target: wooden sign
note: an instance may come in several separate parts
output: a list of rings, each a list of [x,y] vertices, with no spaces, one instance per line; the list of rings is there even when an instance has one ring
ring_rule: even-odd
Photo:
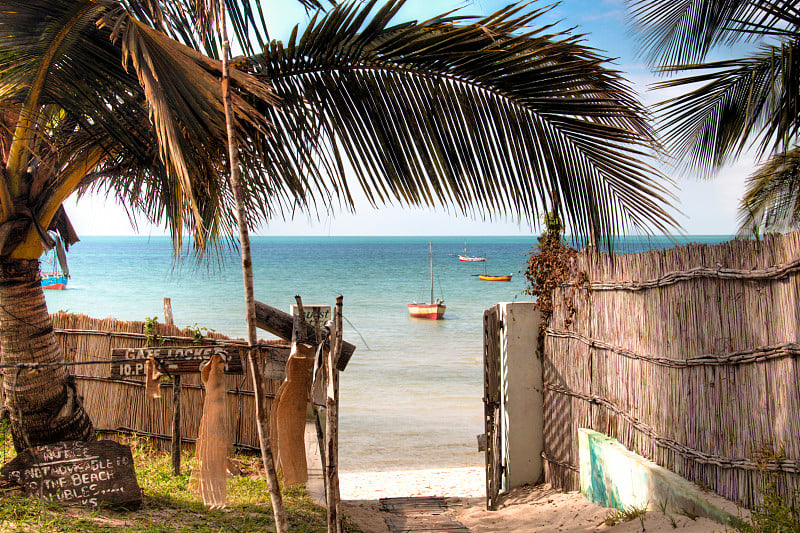
[[[88,442],[69,441],[39,446],[23,451],[0,469],[0,476],[4,481],[21,486],[26,494],[39,496],[43,499],[66,504],[75,504],[94,507],[106,506],[136,509],[141,505],[142,497],[136,478],[130,447],[108,440]]]
[[[291,315],[261,302],[255,301],[256,313],[256,326],[265,330],[285,340],[291,340],[293,327],[293,319]],[[336,368],[341,371],[345,370],[348,363],[356,348],[353,344],[343,341],[341,353],[336,362]],[[314,334],[314,329],[308,320],[306,334],[308,338],[313,338]]]
[[[262,346],[261,351],[262,352],[261,365],[260,363],[262,378],[283,381],[286,375],[286,365],[289,358],[290,351],[289,347],[277,346]]]
[[[323,327],[331,318],[331,309],[330,305],[305,305],[304,303],[303,307],[306,323],[311,326],[313,326],[313,309],[319,309],[320,315],[320,326]],[[290,311],[292,316],[296,316],[299,314],[297,304],[291,304]]]
[[[159,363],[160,369],[163,373],[174,374],[199,373],[201,365],[209,360],[215,354],[220,354],[225,362],[225,373],[239,374],[243,373],[242,358],[246,356],[247,347],[201,346],[174,346],[170,347],[126,348],[112,349],[111,378],[123,379],[128,377],[145,375],[145,363],[151,355]]]

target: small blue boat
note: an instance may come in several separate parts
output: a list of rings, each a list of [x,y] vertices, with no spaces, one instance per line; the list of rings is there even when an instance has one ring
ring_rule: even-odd
[[[66,253],[62,242],[57,233],[50,231],[49,234],[55,242],[55,246],[45,253],[40,262],[41,282],[43,289],[64,290],[70,277],[66,259]]]

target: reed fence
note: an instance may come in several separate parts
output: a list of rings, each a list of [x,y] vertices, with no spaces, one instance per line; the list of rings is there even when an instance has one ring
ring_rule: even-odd
[[[774,479],[780,493],[791,500],[800,488],[800,311],[797,306],[800,289],[800,232],[766,237],[762,242],[737,240],[714,246],[695,244],[671,249],[613,257],[584,250],[577,255],[575,267],[588,275],[588,283],[566,284],[555,290],[553,315],[544,338],[545,478],[559,489],[579,489],[577,428],[586,427],[614,436],[625,446],[684,477],[749,508],[760,502],[765,483]]]
[[[144,377],[129,377],[124,380],[110,379],[110,364],[72,366],[79,392],[83,397],[85,409],[99,432],[130,433],[151,437],[159,447],[169,449],[172,431],[172,383],[161,381],[162,398],[146,400]],[[111,318],[97,319],[82,315],[63,313],[51,314],[57,341],[66,361],[111,361],[111,349],[144,347],[148,340],[144,322],[126,322]],[[224,376],[227,382],[229,414],[234,430],[234,445],[241,449],[259,451],[259,444],[255,421],[253,388],[249,374]],[[202,414],[204,390],[198,373],[181,375],[181,431],[183,447],[192,448],[197,437]],[[197,344],[192,331],[158,323],[155,333],[161,337],[164,346],[184,346]],[[248,345],[245,340],[233,339],[212,332],[205,336],[199,345],[226,344]],[[267,378],[265,390],[268,396],[273,396],[282,382]],[[289,347],[282,340],[269,343]]]

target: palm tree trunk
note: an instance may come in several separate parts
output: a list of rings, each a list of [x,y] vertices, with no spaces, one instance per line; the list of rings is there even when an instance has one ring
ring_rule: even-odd
[[[13,440],[17,451],[33,446],[65,440],[93,440],[95,436],[93,426],[75,389],[74,379],[65,366],[57,365],[65,361],[57,343],[46,304],[37,260],[0,260],[0,346],[2,350],[2,363],[8,365],[27,363],[54,365],[31,369],[9,368],[4,369],[3,387],[5,406],[9,412]]]
[[[266,410],[263,383],[259,367],[255,360],[253,348],[258,342],[255,320],[255,305],[253,283],[252,260],[250,250],[250,242],[239,170],[238,150],[234,128],[234,119],[231,108],[229,79],[228,75],[230,50],[227,34],[224,0],[219,1],[220,16],[220,29],[222,40],[222,89],[228,141],[230,172],[230,182],[237,208],[237,219],[239,230],[243,273],[248,341],[251,348],[248,355],[249,368],[254,384],[256,423],[272,506],[277,533],[288,533],[288,526],[270,441],[268,415]]]

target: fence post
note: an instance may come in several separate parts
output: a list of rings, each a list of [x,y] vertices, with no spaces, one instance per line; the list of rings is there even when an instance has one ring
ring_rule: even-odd
[[[172,433],[171,456],[174,476],[180,475],[181,469],[181,442],[182,438],[180,425],[181,415],[181,378],[179,374],[174,374],[172,377],[173,401]],[[165,297],[163,300],[163,305],[166,325],[174,325],[173,316],[170,298]]]
[[[342,316],[343,298],[340,294],[337,298],[334,314],[334,325],[331,337],[331,348],[326,354],[323,361],[326,387],[326,425],[325,430],[326,450],[326,471],[325,469],[328,533],[342,533],[342,520],[339,511],[340,494],[339,489],[338,466],[338,406],[339,372],[335,364],[342,350]]]

